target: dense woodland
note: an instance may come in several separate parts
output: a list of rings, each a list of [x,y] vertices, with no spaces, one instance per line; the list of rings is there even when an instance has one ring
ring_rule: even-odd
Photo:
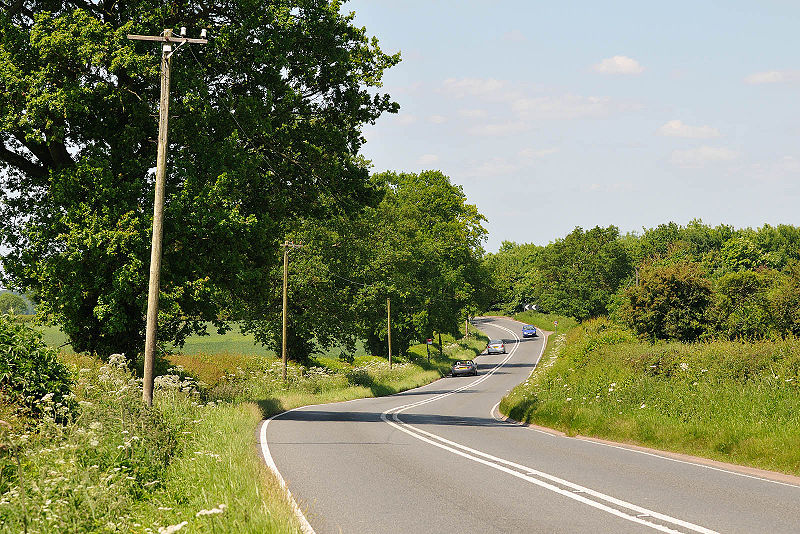
[[[755,339],[800,335],[800,228],[784,225],[739,230],[727,225],[709,226],[693,220],[686,227],[671,222],[636,234],[621,235],[616,227],[596,228],[586,231],[580,228],[546,246],[505,242],[497,253],[487,255],[485,260],[494,288],[492,308],[510,313],[521,310],[525,304],[535,304],[538,310],[572,316],[582,320],[606,314],[648,339],[674,339],[688,341],[706,338]]]

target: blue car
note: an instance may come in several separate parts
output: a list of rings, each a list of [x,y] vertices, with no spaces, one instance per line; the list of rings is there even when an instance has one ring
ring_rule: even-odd
[[[536,337],[537,335],[537,331],[534,325],[524,325],[522,328],[522,334],[524,338],[527,337]]]

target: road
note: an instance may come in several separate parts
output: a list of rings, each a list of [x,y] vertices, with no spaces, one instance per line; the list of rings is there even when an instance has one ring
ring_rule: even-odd
[[[425,532],[435,533],[566,532],[770,532],[800,532],[800,486],[673,459],[664,456],[557,435],[497,419],[495,405],[514,386],[528,378],[543,351],[543,338],[519,339],[521,323],[503,318],[482,318],[478,327],[491,338],[505,338],[508,355],[478,356],[479,377],[445,378],[429,385],[394,396],[307,407],[284,413],[261,425],[261,442],[266,457],[278,470],[316,533]]]

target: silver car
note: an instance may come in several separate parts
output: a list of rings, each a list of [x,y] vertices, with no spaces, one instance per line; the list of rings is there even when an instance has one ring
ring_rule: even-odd
[[[487,354],[505,354],[506,352],[505,346],[503,340],[489,340],[487,347]]]

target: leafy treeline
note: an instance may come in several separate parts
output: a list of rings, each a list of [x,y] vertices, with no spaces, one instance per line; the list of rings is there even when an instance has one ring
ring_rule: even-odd
[[[31,307],[26,298],[10,291],[0,291],[0,315],[12,314],[17,315],[22,315],[31,313]]]
[[[536,304],[539,310],[573,316],[581,320],[608,314],[647,338],[690,340],[707,337],[752,339],[800,334],[800,228],[786,225],[739,229],[726,225],[712,227],[693,220],[686,226],[669,223],[635,234],[620,235],[617,227],[595,228],[587,231],[577,228],[567,236],[546,246],[522,245],[505,242],[498,253],[487,255],[486,266],[491,273],[495,299],[493,307],[508,312],[518,311],[526,304]]]
[[[372,354],[386,355],[387,351],[387,299],[391,300],[393,353],[405,352],[411,342],[424,340],[435,332],[456,333],[465,317],[483,306],[482,298],[486,277],[482,262],[483,251],[481,244],[486,234],[481,222],[485,220],[474,205],[468,204],[463,191],[438,170],[420,173],[385,173],[373,176],[373,185],[384,197],[377,206],[365,208],[355,216],[334,218],[323,222],[308,220],[297,225],[289,237],[304,246],[290,251],[289,306],[289,354],[302,356],[309,354],[315,345],[325,348],[335,344],[353,347],[356,340],[365,340]],[[279,346],[281,313],[280,294],[276,293],[262,301],[262,306],[243,306],[245,327],[269,346]]]

